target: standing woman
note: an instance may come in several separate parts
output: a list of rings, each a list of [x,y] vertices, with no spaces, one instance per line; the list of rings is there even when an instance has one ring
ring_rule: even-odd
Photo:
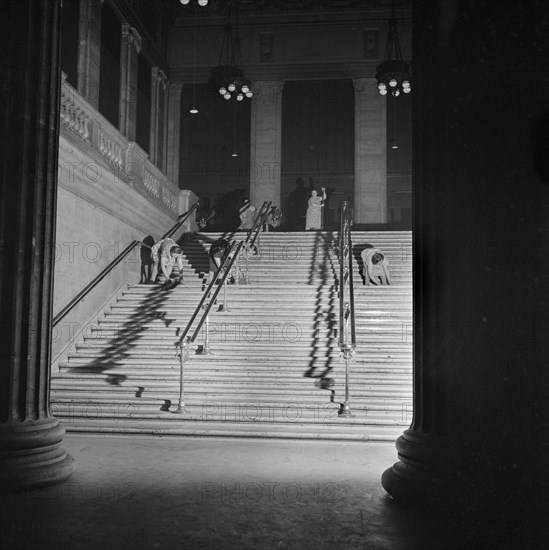
[[[305,230],[317,230],[322,229],[322,209],[324,206],[324,202],[326,198],[325,188],[322,188],[322,197],[318,197],[316,190],[311,190],[311,196],[308,201],[308,208],[306,214],[306,219]]]

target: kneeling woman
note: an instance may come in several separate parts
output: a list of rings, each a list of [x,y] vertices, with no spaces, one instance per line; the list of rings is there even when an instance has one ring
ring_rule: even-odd
[[[389,262],[378,248],[366,248],[361,253],[361,257],[363,261],[363,267],[364,285],[368,285],[371,283],[375,285],[391,285],[391,280],[389,268]]]

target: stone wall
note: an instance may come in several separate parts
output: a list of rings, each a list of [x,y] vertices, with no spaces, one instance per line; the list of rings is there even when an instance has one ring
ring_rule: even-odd
[[[58,169],[58,192],[53,312],[54,318],[74,297],[135,240],[140,241],[149,236],[157,240],[175,224],[178,216],[194,204],[196,197],[189,191],[180,191],[148,160],[148,156],[133,142],[129,142],[98,113],[91,108],[65,81],[63,87]],[[55,367],[81,333],[89,330],[108,303],[125,285],[139,283],[141,274],[142,254],[149,255],[145,248],[137,247],[121,262],[65,317],[54,326],[52,337],[52,355]],[[175,236],[197,229],[194,222],[189,221]]]

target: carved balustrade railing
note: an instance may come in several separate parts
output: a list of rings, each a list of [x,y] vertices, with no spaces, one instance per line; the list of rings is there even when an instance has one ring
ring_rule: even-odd
[[[145,191],[152,201],[173,213],[177,213],[179,190],[148,158],[147,154],[137,143],[128,141],[110,122],[91,106],[85,100],[67,81],[63,74],[60,113],[61,131],[76,137],[89,147],[95,150],[107,161],[116,177],[134,187]]]

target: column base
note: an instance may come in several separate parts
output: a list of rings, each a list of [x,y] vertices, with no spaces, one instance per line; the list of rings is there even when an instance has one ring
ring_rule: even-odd
[[[58,483],[67,479],[73,472],[73,460],[60,445],[65,431],[56,418],[50,418],[41,420],[28,422],[6,422],[0,426],[1,449],[0,454],[0,484],[3,492],[15,492],[34,489]]]
[[[422,434],[409,429],[396,441],[399,461],[382,474],[381,482],[384,489],[395,502],[427,511],[450,519],[458,525],[487,529],[486,532],[499,533],[507,532],[511,536],[516,535],[528,525],[533,533],[539,531],[540,505],[541,499],[536,490],[526,481],[524,474],[502,449],[492,453],[489,446],[484,447],[458,436],[454,439]]]

